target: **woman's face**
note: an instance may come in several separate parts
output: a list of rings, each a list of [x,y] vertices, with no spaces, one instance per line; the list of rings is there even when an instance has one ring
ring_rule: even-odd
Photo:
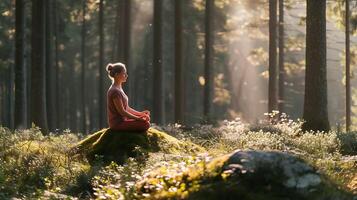
[[[118,79],[122,82],[126,82],[126,81],[128,77],[127,71],[124,67],[124,70],[120,73],[118,73]]]

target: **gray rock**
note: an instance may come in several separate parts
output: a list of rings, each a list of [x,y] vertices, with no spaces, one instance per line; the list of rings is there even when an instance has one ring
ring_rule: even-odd
[[[268,182],[271,178],[271,182],[277,183],[277,180],[283,186],[287,188],[307,191],[316,187],[321,183],[321,179],[319,173],[310,166],[300,159],[290,154],[286,153],[271,151],[270,152],[264,151],[245,151],[237,150],[232,154],[223,167],[223,171],[233,171],[237,173],[242,173],[246,172],[251,175],[252,179],[256,180],[253,175],[260,176],[264,176],[264,180]]]

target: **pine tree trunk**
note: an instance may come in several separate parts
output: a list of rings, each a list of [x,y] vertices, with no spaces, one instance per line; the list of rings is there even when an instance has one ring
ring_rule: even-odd
[[[31,38],[32,42],[31,63],[31,121],[37,126],[41,128],[42,132],[46,134],[48,131],[47,121],[46,102],[45,77],[46,72],[45,69],[45,12],[45,0],[32,0],[32,33]]]
[[[284,58],[284,0],[279,0],[279,89],[278,93],[279,97],[278,100],[279,110],[281,113],[284,112],[284,106],[285,102],[284,95],[284,87],[285,77]]]
[[[54,29],[54,39],[55,39],[54,43],[55,47],[54,46],[55,54],[55,65],[54,69],[55,73],[54,79],[55,85],[55,124],[58,129],[61,128],[60,125],[60,102],[59,98],[61,97],[60,94],[60,88],[59,84],[60,80],[59,69],[59,44],[58,23],[59,25],[58,18],[58,13],[59,11],[57,5],[57,1],[54,1],[54,6],[53,10],[54,14],[53,13]]]
[[[123,27],[123,33],[124,31],[123,38],[123,61],[126,66],[129,75],[132,72],[130,60],[131,38],[131,0],[124,0],[124,8]],[[124,86],[125,89],[129,97],[132,92],[130,86],[132,81],[129,78],[127,83]]]
[[[183,123],[183,86],[182,67],[182,23],[182,7],[182,1],[175,1],[175,122],[179,123]]]
[[[24,0],[16,0],[16,20],[15,27],[16,25],[15,42],[15,84],[15,128],[19,128],[22,129],[27,128],[27,75],[25,63],[25,13]]]
[[[117,5],[115,11],[116,11],[115,22],[114,29],[112,35],[112,46],[111,59],[109,60],[117,60],[117,55],[118,55],[117,51],[119,36],[120,18],[120,3],[121,2],[117,1]]]
[[[7,94],[8,101],[7,110],[8,126],[10,129],[14,129],[14,80],[15,68],[14,64],[9,64],[9,68],[8,81],[8,96]],[[13,51],[15,50],[15,48],[11,48],[12,50]],[[12,51],[11,55],[14,55],[14,52],[13,53]]]
[[[82,19],[82,33],[81,40],[82,38],[81,45],[81,54],[82,52],[81,61],[81,99],[82,101],[80,105],[81,105],[81,111],[82,123],[81,130],[84,134],[87,130],[86,123],[86,113],[85,109],[86,105],[86,101],[85,94],[86,96],[85,80],[85,68],[86,48],[86,21],[85,17],[86,13],[86,0],[83,0],[82,5],[82,10],[83,14]]]
[[[268,107],[268,111],[271,112],[277,109],[277,57],[277,47],[276,43],[277,39],[277,1],[275,0],[269,0],[269,86]]]
[[[124,57],[123,53],[124,45],[124,25],[124,21],[123,19],[125,15],[124,14],[125,5],[124,1],[126,0],[118,0],[117,15],[117,20],[118,18],[117,25],[118,27],[116,31],[117,31],[118,37],[115,57],[116,55],[116,60],[120,62],[125,62],[123,61]]]
[[[46,25],[46,84],[47,106],[47,114],[49,130],[53,131],[56,127],[55,122],[56,124],[56,107],[55,103],[56,99],[55,80],[55,75],[53,61],[53,51],[52,47],[53,41],[53,15],[52,17],[53,11],[52,0],[47,0],[46,5],[46,19],[45,17]]]
[[[154,64],[153,73],[153,122],[159,124],[163,124],[163,86],[162,84],[163,80],[162,57],[162,44],[161,40],[162,26],[162,0],[154,0],[154,18],[153,20],[154,26],[153,53],[153,66]]]
[[[211,34],[213,31],[213,26],[212,28],[213,22],[213,17],[214,0],[206,0],[205,25],[205,62],[204,75],[205,83],[204,88],[203,107],[204,105],[203,112],[206,123],[210,121],[211,94],[212,86],[212,76],[211,71],[212,65],[212,61],[213,47],[212,49],[213,43],[213,39]]]
[[[327,89],[326,66],[326,0],[307,0],[307,15],[306,38],[306,65],[305,88],[304,110],[303,117],[305,121],[302,127],[303,130],[326,131],[330,130],[330,127],[328,119],[327,100]]]
[[[4,107],[5,109],[4,102],[4,95],[0,95],[0,125],[1,123],[3,127],[5,124],[5,120],[4,118],[5,114],[4,109],[5,111]],[[3,84],[3,80],[4,80],[2,73],[0,73],[0,93],[3,94],[5,93],[4,86],[5,88],[5,84]]]
[[[104,64],[104,27],[103,29],[104,23],[104,19],[103,13],[104,15],[103,4],[103,0],[100,0],[99,5],[99,70],[99,83],[98,90],[99,118],[99,127],[104,127],[106,119],[105,97],[104,80],[104,73],[103,73],[105,69]]]
[[[350,23],[350,17],[349,0],[345,0],[345,11],[346,9],[345,18],[345,29],[346,27],[345,34],[345,48],[346,57],[345,55],[346,63],[346,67],[345,71],[346,75],[346,130],[347,132],[350,131],[351,121],[351,95],[350,76]]]

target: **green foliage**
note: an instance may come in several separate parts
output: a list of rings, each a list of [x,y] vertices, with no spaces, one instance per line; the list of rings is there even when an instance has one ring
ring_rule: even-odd
[[[71,147],[81,144],[79,151],[86,151],[97,142],[105,131],[100,131],[81,141],[81,136],[69,133],[55,135],[43,136],[38,128],[12,132],[5,128],[0,128],[0,198],[18,197],[31,198],[48,197],[48,193],[70,195],[67,197],[114,199],[162,199],[169,198],[198,199],[209,194],[212,199],[223,192],[237,195],[242,194],[251,187],[248,182],[237,187],[236,183],[242,181],[221,170],[228,157],[223,155],[227,155],[236,149],[249,150],[271,150],[287,152],[296,155],[317,168],[327,182],[331,180],[333,184],[322,190],[328,197],[340,194],[336,188],[341,188],[351,192],[356,190],[355,177],[357,167],[352,155],[356,155],[356,145],[357,141],[355,132],[343,133],[330,132],[326,133],[301,132],[301,121],[291,121],[286,115],[275,112],[266,114],[266,120],[254,125],[245,124],[239,119],[221,122],[218,126],[206,125],[196,125],[192,127],[186,127],[178,125],[170,125],[163,127],[155,127],[166,131],[164,132],[151,128],[146,135],[142,134],[139,139],[135,136],[130,135],[137,143],[133,143],[129,140],[117,141],[125,148],[133,148],[133,154],[127,154],[122,163],[110,163],[104,159],[102,155],[98,154],[90,165],[85,157],[74,155]],[[257,185],[257,190],[263,192],[241,197],[247,199],[265,199],[259,194],[274,195]],[[141,141],[149,142],[139,148],[135,146]],[[205,151],[195,143],[205,147]]]
[[[0,194],[5,196],[29,195],[39,195],[36,190],[47,190],[59,192],[63,191],[74,185],[77,175],[87,168],[84,160],[72,160],[67,152],[70,146],[73,142],[78,140],[78,136],[72,134],[68,134],[43,136],[37,127],[26,130],[12,132],[0,126]]]
[[[327,16],[334,22],[336,27],[342,30],[344,30],[346,22],[345,17],[346,13],[345,6],[345,1],[343,0],[339,1],[333,1],[329,2],[327,9]],[[357,3],[354,1],[350,1],[350,12],[351,34],[356,35],[357,33],[357,11],[356,13]]]
[[[100,199],[132,199],[136,198],[135,189],[135,183],[143,177],[140,176],[141,172],[143,166],[139,165],[134,159],[130,158],[124,165],[120,166],[113,162],[101,170],[99,172],[91,181],[95,196]]]
[[[341,153],[346,155],[357,155],[357,132],[349,132],[345,133],[338,133],[337,135],[339,142],[340,140],[341,146]]]

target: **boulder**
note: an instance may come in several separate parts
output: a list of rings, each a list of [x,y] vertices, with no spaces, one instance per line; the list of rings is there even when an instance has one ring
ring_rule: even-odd
[[[352,196],[340,190],[321,175],[312,167],[302,160],[291,154],[281,152],[269,151],[244,151],[238,150],[234,152],[214,159],[202,167],[190,168],[183,172],[175,174],[164,175],[159,172],[154,172],[146,179],[137,184],[138,191],[144,197],[149,197],[152,199],[200,199],[204,200],[217,199],[245,199],[243,200],[287,199],[351,199]],[[159,183],[160,187],[154,186]]]
[[[160,151],[166,153],[191,153],[204,151],[203,148],[190,142],[185,141],[181,141],[171,136],[166,133],[150,127],[146,132],[127,132],[117,131],[110,129],[103,129],[90,135],[71,148],[72,153],[76,155],[80,154],[85,155],[90,163],[100,159],[105,162],[109,162],[114,161],[120,164],[124,162],[129,157],[137,158],[144,155],[149,152],[155,152]]]

